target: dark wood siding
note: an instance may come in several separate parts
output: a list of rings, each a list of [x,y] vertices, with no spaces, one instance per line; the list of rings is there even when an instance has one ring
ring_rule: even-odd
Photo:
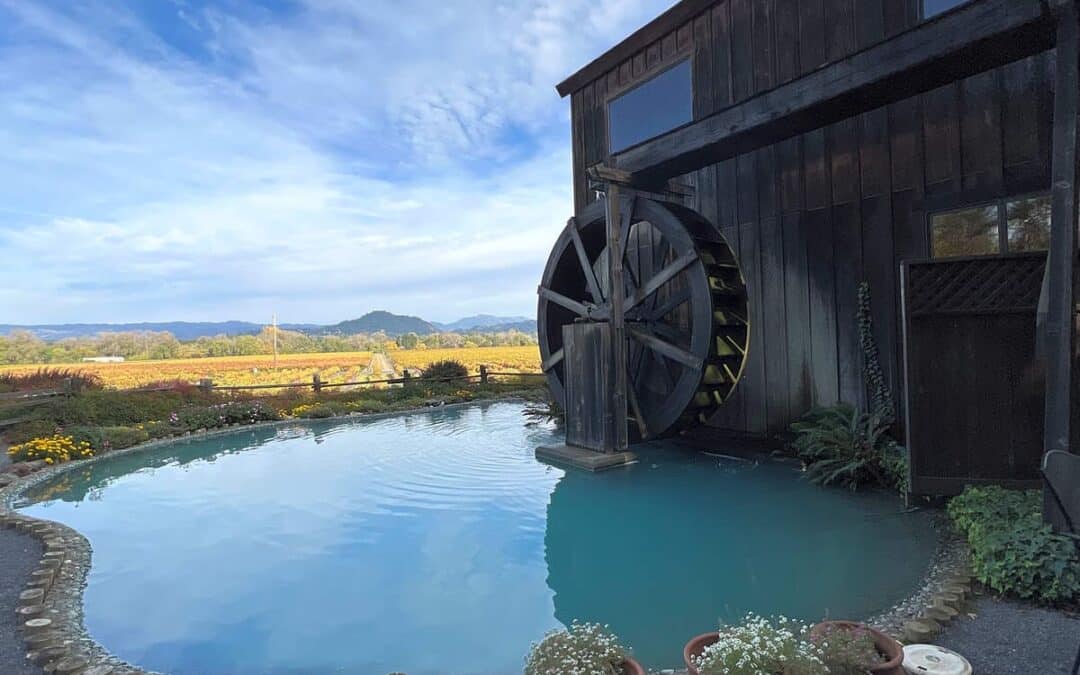
[[[711,422],[737,432],[776,433],[812,405],[863,401],[862,366],[855,322],[856,284],[865,280],[871,285],[875,330],[887,378],[902,401],[899,263],[930,255],[925,213],[940,206],[1049,188],[1052,51],[1048,52],[698,171],[683,180],[696,186],[695,207],[720,229],[740,255],[753,304],[750,357],[736,394]],[[700,119],[912,27],[918,18],[918,0],[719,0],[570,96],[573,132],[575,204],[579,209],[595,197],[586,192],[584,168],[606,157],[607,99],[683,58],[693,58],[694,117]]]

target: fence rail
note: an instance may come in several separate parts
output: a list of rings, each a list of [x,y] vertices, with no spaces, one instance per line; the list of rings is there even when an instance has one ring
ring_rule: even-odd
[[[359,387],[383,384],[393,385],[398,384],[438,383],[479,380],[480,384],[488,384],[491,377],[545,377],[544,373],[519,373],[490,371],[482,365],[478,374],[437,378],[412,377],[408,376],[358,382],[323,382],[318,373],[313,374],[311,382],[295,382],[271,384],[239,385],[215,385],[211,378],[204,378],[196,382],[185,383],[205,391],[237,391],[279,389],[311,389],[317,393],[325,389],[345,387]],[[70,378],[61,389],[0,393],[0,407],[8,408],[44,404],[57,397],[78,393],[78,386]],[[125,393],[148,393],[174,390],[174,386],[141,387],[117,390]]]

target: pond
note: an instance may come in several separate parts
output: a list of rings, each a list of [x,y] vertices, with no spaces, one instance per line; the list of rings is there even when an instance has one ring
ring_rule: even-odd
[[[55,477],[25,496],[20,511],[64,523],[87,535],[94,552],[85,597],[85,619],[89,634],[118,656],[147,669],[180,674],[333,672],[485,675],[519,672],[529,644],[551,629],[578,619],[609,624],[645,664],[655,667],[677,665],[685,639],[750,611],[814,619],[825,616],[862,618],[887,608],[916,587],[934,551],[935,538],[925,514],[906,513],[895,497],[816,488],[804,482],[789,464],[740,462],[687,451],[669,440],[637,447],[640,463],[598,474],[564,471],[534,460],[534,446],[557,442],[555,430],[526,426],[521,403],[503,402],[366,420],[310,422],[242,430],[109,459]]]

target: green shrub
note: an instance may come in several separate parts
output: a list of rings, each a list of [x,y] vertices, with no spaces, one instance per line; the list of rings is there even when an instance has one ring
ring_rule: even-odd
[[[1042,494],[1039,490],[1019,491],[991,487],[970,487],[949,502],[948,512],[954,524],[967,538],[972,554],[972,569],[980,581],[997,592],[1052,604],[1080,599],[1080,566],[1073,543],[1068,538],[1054,533],[1042,517]]]
[[[573,622],[569,628],[550,632],[538,643],[533,645],[527,658],[524,670],[525,675],[561,675],[565,673],[593,673],[605,675],[619,675],[623,672],[622,663],[627,656],[627,651],[619,642],[617,638],[602,625]]]
[[[907,474],[905,453],[888,434],[888,425],[881,415],[860,411],[849,405],[841,404],[833,407],[815,409],[790,426],[794,436],[792,447],[806,466],[806,477],[814,483],[822,485],[838,485],[856,489],[861,485],[874,485],[902,490]]]
[[[430,363],[427,368],[422,372],[425,379],[439,379],[465,377],[469,374],[466,366],[459,361],[451,360],[444,360]]]
[[[97,453],[127,448],[150,440],[150,434],[146,431],[137,427],[119,426],[95,427],[78,426],[66,429],[65,432],[78,442],[85,441],[89,443],[91,448]]]
[[[37,419],[23,422],[15,426],[6,433],[6,438],[11,445],[15,445],[22,444],[36,438],[50,437],[57,433],[57,423],[44,419]]]
[[[149,421],[166,419],[171,412],[196,402],[207,401],[204,395],[189,395],[178,392],[125,393],[116,391],[103,390],[83,392],[79,395],[57,399],[44,414],[61,426],[76,425],[110,426],[131,425]]]

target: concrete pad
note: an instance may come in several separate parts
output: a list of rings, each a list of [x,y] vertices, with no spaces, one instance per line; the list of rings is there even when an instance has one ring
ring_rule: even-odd
[[[631,464],[638,460],[633,452],[607,453],[563,444],[556,446],[538,446],[534,454],[538,460],[549,463],[581,469],[594,472]]]

